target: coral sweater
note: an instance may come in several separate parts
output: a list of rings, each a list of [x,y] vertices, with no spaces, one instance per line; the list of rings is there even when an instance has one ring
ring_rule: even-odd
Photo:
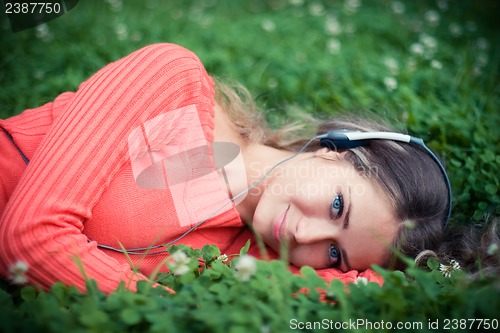
[[[30,160],[28,167],[6,134],[0,132],[0,215],[0,275],[7,277],[9,267],[20,259],[29,265],[28,277],[30,282],[47,288],[58,280],[85,290],[85,276],[96,280],[101,291],[112,292],[122,280],[132,289],[158,266],[165,268],[165,255],[130,255],[130,260],[122,253],[100,248],[97,244],[126,249],[147,247],[172,241],[202,220],[209,219],[177,242],[198,248],[206,244],[215,244],[225,253],[236,253],[252,235],[243,224],[223,185],[213,167],[210,144],[214,139],[214,91],[213,82],[198,58],[191,52],[178,45],[154,43],[104,67],[82,84],[76,92],[63,93],[52,102],[0,122],[0,126],[10,133],[19,147]],[[188,169],[209,168],[200,175],[179,180],[179,171],[186,167],[185,160],[180,167],[163,162],[182,153],[201,153],[198,164]],[[353,280],[359,275],[354,271],[343,274],[336,270],[325,270],[323,277]],[[210,215],[219,207],[224,207],[214,216]],[[258,256],[256,245],[250,252]],[[373,281],[374,274],[364,274]],[[131,265],[139,269],[140,273],[133,271]]]

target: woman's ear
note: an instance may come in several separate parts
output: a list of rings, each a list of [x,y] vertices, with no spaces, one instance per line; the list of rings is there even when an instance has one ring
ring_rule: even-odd
[[[319,157],[324,158],[329,160],[333,160],[337,161],[342,159],[346,153],[344,150],[344,152],[340,152],[334,151],[328,148],[324,147],[314,152],[314,157]]]

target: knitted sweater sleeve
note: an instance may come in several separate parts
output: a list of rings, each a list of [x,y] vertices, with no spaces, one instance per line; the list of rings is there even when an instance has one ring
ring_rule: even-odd
[[[155,44],[146,47],[106,66],[95,74],[80,87],[42,141],[8,203],[0,222],[0,273],[7,277],[9,267],[20,259],[29,265],[27,276],[30,282],[48,288],[57,281],[76,286],[85,291],[86,278],[95,279],[100,289],[110,293],[123,281],[133,290],[138,281],[147,277],[132,271],[129,265],[120,264],[100,250],[82,233],[85,222],[92,218],[92,209],[115,175],[129,161],[127,137],[131,129],[161,114],[190,105],[195,105],[200,118],[213,117],[213,83],[198,58],[188,50],[172,44]],[[213,141],[213,122],[205,121],[204,132],[207,140]]]

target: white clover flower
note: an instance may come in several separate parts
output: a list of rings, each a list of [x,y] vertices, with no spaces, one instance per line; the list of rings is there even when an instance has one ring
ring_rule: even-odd
[[[123,6],[122,0],[106,0],[106,1],[110,6],[112,11],[114,12],[118,12],[122,10]]]
[[[349,14],[353,14],[357,12],[358,9],[361,5],[361,0],[346,0],[345,2],[345,6]]]
[[[276,26],[275,26],[274,22],[268,19],[265,19],[261,24],[262,29],[267,32],[271,32],[274,31]]]
[[[438,45],[437,40],[433,37],[427,34],[421,34],[419,38],[420,42],[427,48],[434,50],[437,46]]]
[[[443,67],[441,62],[437,60],[435,60],[435,59],[431,61],[431,66],[432,68],[440,70]]]
[[[115,34],[116,32],[117,39],[122,41],[126,39],[128,36],[128,30],[126,25],[122,24],[117,24],[115,27]]]
[[[177,276],[180,276],[185,274],[189,272],[190,270],[188,266],[186,265],[177,265],[179,266],[175,266],[175,268],[173,270],[173,274]]]
[[[416,55],[423,55],[424,51],[424,47],[419,43],[413,43],[410,47],[411,52]]]
[[[9,267],[9,271],[10,275],[9,278],[12,283],[18,285],[22,285],[27,283],[28,281],[26,274],[29,268],[29,267],[24,261],[20,260],[19,260]]]
[[[49,28],[47,24],[40,24],[42,25],[38,25],[35,29],[35,33],[36,37],[44,42],[48,42],[52,40],[53,39],[53,35]]]
[[[329,53],[332,54],[338,54],[340,51],[341,47],[341,43],[338,39],[332,38],[330,38],[327,42],[327,48]]]
[[[485,50],[489,48],[489,43],[487,39],[483,37],[481,37],[476,41],[477,47],[481,50]]]
[[[408,220],[405,220],[403,224],[404,224],[404,227],[410,229],[414,229],[416,226],[415,222],[412,220],[410,219],[406,219]]]
[[[354,284],[359,285],[367,285],[369,281],[368,280],[367,278],[363,277],[357,277],[354,282]]]
[[[493,243],[488,247],[487,252],[487,254],[491,256],[492,255],[493,255],[498,252],[499,248],[499,247],[497,243]]]
[[[458,36],[462,35],[463,30],[461,26],[459,24],[455,23],[451,23],[449,26],[450,33],[455,37],[460,37]]]
[[[182,251],[177,251],[171,255],[172,260],[173,258],[173,262],[170,263],[169,266],[171,270],[174,275],[183,275],[190,271],[188,264],[189,264],[190,260],[186,253]]]
[[[394,13],[397,14],[403,14],[405,11],[405,4],[399,1],[393,1],[391,4],[391,8]]]
[[[383,81],[386,88],[389,92],[391,92],[395,90],[397,88],[398,84],[396,79],[392,77],[385,77]]]
[[[207,28],[211,26],[214,20],[214,18],[210,16],[202,16],[202,17],[199,22],[200,26]]]
[[[45,76],[45,72],[43,70],[39,69],[38,69],[34,71],[33,76],[34,78],[38,80],[42,80]]]
[[[289,0],[289,3],[295,6],[299,6],[304,4],[304,0]]]
[[[218,256],[217,260],[222,262],[226,262],[228,260],[228,256],[225,254],[221,254],[223,255]]]
[[[440,20],[440,16],[438,12],[434,10],[428,10],[424,15],[425,20],[432,26],[434,26],[438,25]]]
[[[331,15],[327,17],[326,23],[326,27],[325,27],[327,34],[332,35],[338,35],[342,32],[342,28],[336,16]]]
[[[130,40],[133,42],[137,42],[141,40],[142,39],[142,35],[138,32],[133,32],[130,37]]]
[[[323,4],[317,2],[312,4],[309,7],[309,13],[313,16],[321,16],[325,13],[325,9],[323,5]]]
[[[443,11],[449,10],[448,9],[448,1],[446,0],[438,0],[437,3],[439,9]]]
[[[172,259],[173,259],[175,263],[181,264],[185,264],[189,262],[189,259],[185,252],[178,250],[180,251],[176,251],[173,255],[172,253]]]
[[[256,263],[256,259],[253,257],[248,255],[244,255],[239,258],[238,262],[235,266],[236,274],[237,278],[241,281],[248,281],[255,274],[257,267]]]
[[[450,277],[452,273],[453,272],[461,269],[460,264],[455,260],[451,260],[449,265],[440,264],[439,269],[445,277]]]
[[[270,89],[275,89],[278,85],[278,81],[274,78],[269,78],[267,84]]]
[[[394,58],[390,57],[386,57],[384,60],[384,63],[387,68],[392,72],[390,73],[397,74],[399,71],[399,65],[398,61]]]

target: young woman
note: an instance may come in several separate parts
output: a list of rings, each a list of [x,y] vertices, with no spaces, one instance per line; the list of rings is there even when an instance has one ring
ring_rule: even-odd
[[[323,269],[340,278],[367,270],[372,264],[391,265],[391,248],[413,257],[423,250],[432,248],[441,237],[451,204],[445,178],[435,159],[420,146],[391,140],[370,140],[359,148],[321,147],[321,140],[286,142],[267,128],[251,102],[247,103],[243,95],[221,83],[215,84],[195,55],[182,47],[170,44],[156,44],[148,46],[104,67],[82,84],[76,92],[64,92],[52,102],[0,122],[0,214],[0,273],[8,278],[10,266],[21,260],[28,264],[28,281],[46,288],[58,280],[85,289],[85,278],[77,262],[83,267],[86,277],[95,279],[102,290],[110,292],[122,281],[128,281],[133,290],[137,281],[146,278],[168,255],[158,245],[181,243],[195,247],[214,243],[225,253],[236,253],[253,235],[248,226],[266,243],[273,259],[284,249],[291,264]],[[388,131],[384,127],[363,121],[349,122],[334,121],[319,125],[318,134],[337,129],[363,131]],[[255,240],[251,253],[259,255]],[[127,257],[140,273],[134,272]]]

